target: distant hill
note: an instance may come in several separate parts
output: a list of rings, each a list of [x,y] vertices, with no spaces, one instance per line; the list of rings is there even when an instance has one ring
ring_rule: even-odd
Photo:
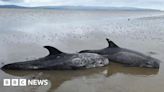
[[[113,10],[122,11],[122,10],[129,11],[158,11],[160,10],[150,9],[137,8],[131,7],[104,7],[90,6],[46,6],[32,7],[25,7],[13,5],[0,5],[0,8],[22,8],[37,9],[50,9],[65,10],[109,10],[113,11],[111,10],[115,11]]]
[[[54,8],[55,9],[56,8],[56,9],[75,9],[76,10],[77,9],[77,10],[118,10],[119,11],[119,10],[127,10],[127,11],[130,11],[130,10],[135,10],[135,11],[159,11],[159,10],[155,10],[155,9],[143,9],[143,8],[134,8],[134,7],[59,6],[59,7],[47,7],[47,8],[52,8],[53,9]],[[46,7],[45,8],[46,8]]]
[[[0,5],[0,8],[28,8],[26,7],[19,6],[13,5]]]
[[[137,8],[131,7],[105,7],[91,6],[43,6],[39,7],[34,7],[36,8],[51,9],[59,9],[63,10],[61,9],[74,10],[112,10],[110,11],[115,10],[119,10],[117,11],[121,10],[134,11],[132,10],[139,11],[158,11],[160,10],[150,9]]]

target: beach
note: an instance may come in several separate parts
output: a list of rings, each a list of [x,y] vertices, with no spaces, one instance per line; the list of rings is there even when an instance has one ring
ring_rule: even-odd
[[[6,64],[16,62],[31,60],[46,56],[48,53],[48,51],[42,47],[48,45],[53,46],[64,52],[69,53],[76,53],[82,50],[89,49],[101,49],[107,47],[108,45],[105,39],[108,38],[117,44],[118,46],[140,52],[158,59],[161,61],[159,70],[157,69],[153,69],[130,67],[126,67],[119,64],[112,64],[105,67],[86,70],[68,71],[12,71],[4,71],[0,70],[0,89],[4,92],[8,92],[12,89],[12,92],[161,92],[164,88],[164,63],[163,65],[164,55],[164,12],[160,11],[117,11],[99,10],[95,11],[71,10],[35,9],[15,9],[1,8],[0,11],[0,67]],[[38,78],[49,79],[49,86],[39,86],[17,87],[10,87],[10,89],[2,85],[4,78],[30,78],[34,76],[38,76]]]

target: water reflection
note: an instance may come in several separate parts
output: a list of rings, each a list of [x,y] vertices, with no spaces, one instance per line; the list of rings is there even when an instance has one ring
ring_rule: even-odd
[[[10,70],[5,70],[4,72],[11,75],[16,76],[17,76],[25,78],[30,78],[43,79],[47,79],[49,80],[51,84],[51,89],[50,87],[49,91],[52,91],[58,88],[60,85],[66,81],[76,78],[84,76],[90,76],[96,74],[103,74],[104,76],[109,77],[118,73],[121,73],[131,75],[135,75],[133,76],[139,75],[148,76],[153,75],[157,75],[159,70],[157,69],[142,68],[130,67],[125,67],[119,64],[112,63],[111,65],[104,67],[91,69],[79,70],[66,70],[58,71],[54,70],[48,71],[43,71],[37,70],[39,71],[26,71]]]
[[[159,71],[159,69],[153,69],[147,68],[133,67],[127,67],[120,64],[112,63],[108,69],[108,76],[115,75],[113,74],[120,73],[134,75],[142,75],[146,76],[153,75],[157,75]]]
[[[53,90],[60,86],[62,83],[68,80],[70,80],[77,77],[84,76],[88,76],[94,74],[101,73],[105,70],[107,70],[107,67],[104,67],[100,68],[97,69],[95,68],[93,69],[78,70],[70,71],[72,70],[67,70],[55,71],[57,70],[53,71],[55,70],[45,71],[46,70],[42,71],[44,70],[40,71],[42,70],[34,71],[26,71],[10,70],[5,70],[4,72],[11,75],[16,76],[22,77],[24,78],[28,78],[43,79],[47,79],[49,80],[51,84],[51,88],[48,90]]]

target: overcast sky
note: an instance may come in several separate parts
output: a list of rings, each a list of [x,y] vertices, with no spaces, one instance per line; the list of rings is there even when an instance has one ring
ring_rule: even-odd
[[[74,6],[104,6],[121,7],[131,7],[144,8],[157,9],[164,10],[164,0],[0,0],[0,5],[7,5],[9,4],[23,6],[27,6],[31,7],[36,6],[59,6],[63,5]]]

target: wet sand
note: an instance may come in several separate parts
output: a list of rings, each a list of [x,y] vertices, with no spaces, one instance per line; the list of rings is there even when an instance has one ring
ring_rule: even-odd
[[[30,60],[37,58],[42,57],[48,54],[48,51],[43,48],[44,45],[51,45],[59,49],[64,52],[73,53],[77,52],[84,49],[98,49],[106,47],[107,45],[105,38],[108,38],[112,40],[120,46],[126,48],[141,52],[161,60],[160,69],[134,68],[136,67],[125,67],[119,64],[112,63],[111,65],[105,67],[86,70],[68,71],[12,71],[4,71],[0,70],[0,89],[3,92],[160,92],[164,90],[164,66],[163,62],[164,58],[164,25],[163,27],[164,19],[164,12],[151,11],[147,12],[141,11],[83,11],[47,10],[42,10],[20,9],[0,9],[0,62],[0,66],[9,63]],[[3,87],[2,83],[4,78],[32,78],[37,75],[36,79],[37,78],[49,79],[49,86],[38,86],[16,87]]]

